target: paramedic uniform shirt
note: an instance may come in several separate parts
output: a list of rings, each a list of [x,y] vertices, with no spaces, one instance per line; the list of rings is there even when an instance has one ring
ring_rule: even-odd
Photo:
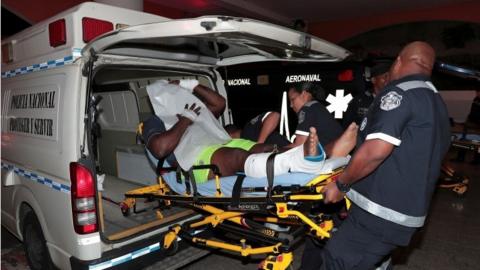
[[[317,131],[319,142],[324,146],[333,141],[337,139],[342,133],[342,129],[340,125],[333,117],[323,105],[318,102],[319,101],[314,100],[307,103],[301,108],[297,115],[298,119],[298,124],[296,129],[295,134],[299,135],[308,136],[310,127],[315,127]]]
[[[262,127],[264,118],[271,112],[266,112],[258,115],[245,124],[244,128],[242,130],[240,137],[246,139],[256,142],[258,140]],[[286,138],[282,136],[277,132],[272,132],[267,138],[265,142],[267,144],[275,144],[279,147],[283,147],[289,144],[289,142]]]
[[[346,127],[353,122],[359,125],[368,112],[368,110],[374,99],[371,88],[357,95],[348,106],[348,108],[344,116],[343,125]]]
[[[356,193],[365,197],[371,202],[400,213],[397,217],[404,215],[416,217],[422,217],[426,216],[437,179],[439,175],[441,162],[448,149],[450,141],[449,123],[447,111],[443,101],[427,77],[419,75],[412,75],[390,83],[374,101],[369,111],[360,126],[359,145],[366,140],[379,139],[395,145],[392,153],[378,168],[365,178],[353,184],[352,189],[347,195],[360,207],[365,208],[354,200],[351,193]],[[390,236],[400,244],[407,244],[416,227],[422,226],[423,222],[417,226],[407,226],[399,223],[387,222],[388,226],[409,232],[405,235],[397,234]],[[368,209],[364,209],[371,213]]]

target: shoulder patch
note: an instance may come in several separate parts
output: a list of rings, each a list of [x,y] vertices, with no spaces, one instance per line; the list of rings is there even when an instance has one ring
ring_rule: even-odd
[[[367,124],[367,117],[364,117],[361,123],[360,127],[360,131],[363,131],[365,128]]]
[[[256,116],[255,118],[251,119],[250,124],[254,125],[255,123],[259,121],[261,115]]]
[[[298,122],[299,124],[304,122],[305,118],[305,113],[302,109],[299,113],[298,118]]]
[[[382,110],[389,111],[394,109],[400,106],[401,104],[402,96],[397,93],[398,92],[392,91],[390,92],[389,92],[381,98],[381,102],[380,107]]]

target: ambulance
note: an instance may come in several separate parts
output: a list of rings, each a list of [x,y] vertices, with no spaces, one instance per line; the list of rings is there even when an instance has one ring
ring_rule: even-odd
[[[283,27],[249,19],[220,16],[209,16],[190,19],[173,20],[149,14],[92,2],[87,2],[59,14],[2,41],[1,107],[1,219],[2,225],[23,242],[29,264],[32,269],[103,269],[114,267],[140,268],[147,257],[163,259],[162,238],[171,224],[180,224],[195,217],[195,212],[177,206],[160,212],[153,201],[138,202],[132,212],[121,211],[124,192],[156,183],[156,173],[145,157],[144,147],[136,139],[136,128],[141,121],[154,114],[145,89],[147,85],[159,79],[196,78],[202,84],[214,89],[227,98],[224,81],[219,74],[219,69],[236,64],[264,61],[308,61],[331,62],[341,61],[350,54],[347,50],[318,38]],[[225,114],[220,117],[221,124],[231,124],[227,106]],[[185,263],[194,256],[190,254],[178,261]]]

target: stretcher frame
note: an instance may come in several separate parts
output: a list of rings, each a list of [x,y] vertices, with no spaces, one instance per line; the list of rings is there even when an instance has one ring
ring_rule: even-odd
[[[162,245],[169,253],[175,253],[178,246],[177,241],[178,237],[199,246],[227,251],[239,254],[243,257],[261,254],[268,256],[258,267],[262,269],[286,269],[293,260],[292,249],[308,234],[321,239],[329,238],[334,224],[330,216],[322,213],[315,215],[308,215],[309,207],[316,202],[323,201],[322,188],[328,183],[337,179],[344,167],[337,168],[328,174],[323,174],[316,177],[304,186],[295,185],[287,186],[274,186],[267,192],[267,196],[241,197],[236,198],[235,205],[232,205],[232,197],[225,197],[220,190],[221,183],[220,174],[217,167],[213,165],[195,166],[191,169],[211,169],[215,176],[216,190],[215,196],[207,197],[195,194],[197,188],[187,188],[187,193],[181,195],[173,193],[161,175],[176,170],[179,177],[178,168],[159,168],[158,184],[140,188],[126,192],[124,201],[120,204],[123,215],[129,215],[132,209],[134,213],[140,211],[136,209],[136,200],[140,198],[159,202],[157,217],[162,220],[161,209],[174,204],[189,208],[202,214],[202,217],[179,225],[172,225],[164,238]],[[236,244],[214,239],[207,239],[195,236],[195,231],[217,229],[241,237]],[[274,224],[291,226],[289,233],[277,231],[265,226],[265,222]],[[265,192],[265,187],[243,188],[243,192]],[[185,185],[190,184],[195,187],[196,183],[189,183],[185,180]],[[261,246],[253,247],[248,241]]]

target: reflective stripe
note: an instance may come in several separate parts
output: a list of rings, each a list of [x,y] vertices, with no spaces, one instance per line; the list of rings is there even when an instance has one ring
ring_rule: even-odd
[[[261,122],[263,122],[267,116],[272,112],[270,111],[266,112],[268,113],[264,113],[266,114],[262,117]]]
[[[430,81],[422,81],[419,80],[415,81],[409,81],[396,85],[396,86],[404,91],[413,90],[411,89],[420,88],[426,88],[430,89],[434,92],[437,93],[437,89],[434,86]]]
[[[66,65],[71,64],[78,58],[81,57],[81,48],[73,48],[72,55],[68,55],[62,58],[49,60],[44,62],[22,67],[12,70],[1,72],[1,78],[10,78],[15,76],[20,75],[26,74],[34,72]]]
[[[8,171],[12,171],[16,174],[39,184],[41,184],[57,191],[60,191],[66,193],[70,193],[70,186],[60,183],[57,182],[53,180],[37,174],[33,172],[25,170],[21,168],[2,162],[1,163],[1,168]]]
[[[380,139],[387,142],[392,144],[396,146],[398,146],[401,144],[401,140],[399,140],[399,139],[384,133],[372,133],[367,135],[365,140],[378,139]]]
[[[425,221],[426,216],[417,217],[404,214],[380,205],[370,200],[358,192],[352,189],[347,193],[347,197],[357,205],[364,210],[374,215],[384,219],[395,223],[401,225],[408,227],[422,227]]]
[[[309,136],[309,132],[302,131],[300,130],[296,130],[295,133],[296,134],[304,136]]]

